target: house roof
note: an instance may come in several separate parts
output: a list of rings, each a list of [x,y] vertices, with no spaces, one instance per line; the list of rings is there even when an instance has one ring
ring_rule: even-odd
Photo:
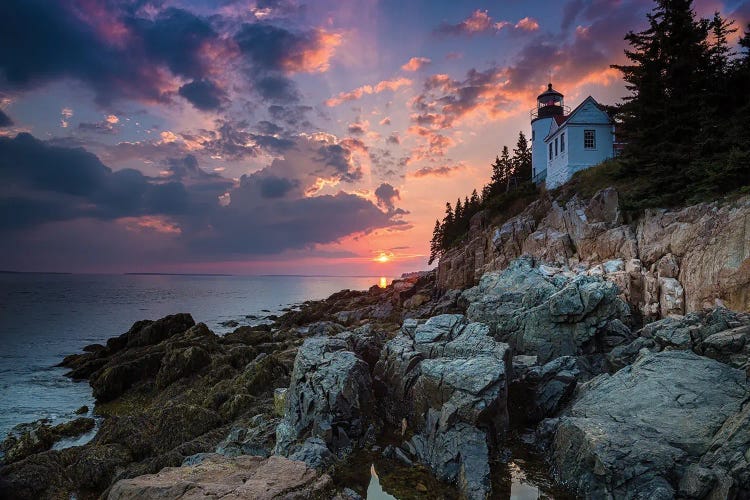
[[[577,114],[587,102],[591,102],[601,111],[605,113],[610,121],[612,120],[606,112],[605,107],[597,102],[592,96],[588,96],[575,108],[567,115],[560,115],[554,116],[554,123],[551,124],[550,131],[544,139],[545,142],[561,128],[566,125],[569,120]]]

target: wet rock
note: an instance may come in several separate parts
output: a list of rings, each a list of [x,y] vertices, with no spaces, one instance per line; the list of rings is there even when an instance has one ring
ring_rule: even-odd
[[[331,478],[325,474],[321,476],[303,462],[276,456],[264,459],[259,457],[245,456],[230,458],[218,455],[206,456],[201,463],[192,466],[167,468],[157,473],[119,481],[113,486],[107,498],[111,500],[179,498],[196,498],[210,496],[216,498],[251,498],[261,500],[269,500],[273,498],[304,498],[323,497],[331,487]]]
[[[168,351],[164,357],[156,377],[157,386],[161,388],[165,387],[180,378],[192,375],[204,368],[210,363],[211,358],[208,352],[200,346],[190,346],[183,348],[179,348]]]
[[[286,395],[286,410],[282,421],[277,428],[277,440],[275,453],[286,456],[293,456],[298,450],[306,458],[318,456],[320,442],[335,456],[342,458],[350,453],[366,439],[373,409],[373,399],[368,365],[352,351],[353,347],[345,339],[337,338],[315,337],[306,339],[297,354],[289,388]],[[307,438],[318,438],[313,441]]]
[[[610,362],[614,368],[621,367],[632,362],[640,349],[646,348],[653,351],[674,350],[688,350],[743,370],[750,374],[750,315],[746,313],[738,313],[720,307],[712,310],[675,317],[666,318],[649,324],[637,332],[638,337],[630,344],[624,345],[610,353]]]
[[[87,414],[89,410],[88,406],[84,405],[83,405],[75,411],[75,414],[80,415]]]
[[[260,414],[251,418],[247,426],[237,427],[233,428],[224,440],[218,444],[215,451],[219,454],[232,457],[242,455],[250,455],[267,457],[272,454],[275,443],[275,429],[279,422],[279,418],[268,418],[264,415]]]
[[[578,355],[608,352],[614,346],[629,342],[633,338],[627,326],[631,322],[628,305],[618,297],[619,291],[615,285],[599,277],[560,272],[547,272],[543,267],[535,267],[532,258],[525,257],[516,260],[502,273],[488,273],[483,276],[478,286],[465,291],[460,299],[467,305],[467,318],[489,324],[497,336],[514,347],[514,353],[538,356],[540,364],[561,356]]]
[[[578,359],[572,356],[564,356],[555,359],[543,365],[537,365],[525,369],[520,377],[515,378],[511,387],[512,402],[516,411],[521,413],[524,420],[529,423],[535,423],[543,419],[555,415],[571,397],[581,376],[587,374],[581,369]]]
[[[464,495],[470,498],[483,498],[490,492],[489,471],[489,448],[501,439],[508,425],[507,396],[511,353],[507,345],[495,341],[489,334],[489,327],[480,323],[468,323],[463,315],[439,315],[421,323],[410,320],[405,321],[400,334],[386,344],[375,370],[376,387],[384,404],[379,406],[390,425],[400,425],[404,417],[415,434],[405,445],[411,454],[429,467],[440,479],[458,484]]]
[[[750,493],[745,453],[747,430],[741,426],[747,423],[747,403],[750,393],[745,374],[724,364],[697,355],[689,351],[667,351],[659,353],[644,353],[632,364],[611,375],[602,375],[585,384],[569,411],[559,420],[553,444],[553,459],[561,477],[580,495],[588,497],[641,498],[672,498],[679,490],[693,495],[707,490],[712,498],[726,497],[728,493]]]
[[[0,445],[0,451],[2,451],[2,463],[9,464],[23,459],[34,454],[49,450],[58,441],[64,438],[71,438],[79,436],[91,430],[96,426],[93,418],[79,417],[76,419],[53,426],[50,425],[48,420],[44,419],[28,424],[21,424],[13,429]]]

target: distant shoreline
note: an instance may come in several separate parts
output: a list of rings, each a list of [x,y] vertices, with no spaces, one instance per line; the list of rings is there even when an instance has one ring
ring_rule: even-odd
[[[379,278],[384,275],[346,275],[314,274],[310,275],[302,274],[238,274],[216,273],[180,273],[158,272],[135,272],[113,273],[85,273],[65,272],[43,271],[24,271],[0,270],[0,274],[57,275],[101,276],[194,276],[217,277],[295,277],[318,278]],[[387,278],[398,279],[398,276],[385,275]],[[415,273],[403,273],[401,277],[404,278],[403,274],[410,275]]]

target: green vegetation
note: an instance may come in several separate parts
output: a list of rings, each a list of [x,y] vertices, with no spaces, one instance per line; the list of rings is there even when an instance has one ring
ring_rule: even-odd
[[[602,188],[612,186],[619,190],[624,209],[635,210],[652,207],[675,207],[750,191],[750,24],[745,30],[736,51],[729,43],[731,36],[738,31],[734,21],[723,19],[717,11],[712,19],[696,19],[691,0],[657,0],[654,9],[648,15],[648,28],[640,33],[630,32],[625,38],[631,47],[625,51],[629,64],[611,66],[621,71],[629,93],[620,104],[608,110],[615,120],[618,140],[625,144],[621,155],[598,166],[575,173],[569,182],[553,191],[554,197],[564,200],[576,195],[589,197]],[[521,132],[513,155],[505,145],[492,165],[492,177],[479,198],[476,191],[453,206],[446,202],[445,218],[435,223],[430,249],[430,264],[447,250],[465,239],[472,216],[485,209],[495,224],[514,216],[540,195],[531,181],[531,154],[525,136]]]
[[[631,46],[626,52],[629,64],[611,66],[621,71],[630,95],[626,96],[623,103],[613,108],[616,118],[618,139],[626,144],[614,180],[630,179],[628,196],[634,208],[661,206],[677,206],[722,196],[750,183],[750,131],[746,125],[750,108],[750,25],[741,40],[738,53],[729,45],[728,38],[737,31],[733,21],[724,20],[717,12],[712,19],[696,19],[691,0],[658,0],[654,9],[648,16],[649,28],[639,33],[629,32],[625,38]]]
[[[469,228],[471,218],[480,211],[487,210],[510,217],[523,210],[527,204],[538,196],[538,190],[531,181],[531,150],[523,132],[519,132],[518,140],[511,156],[509,148],[504,146],[500,155],[491,166],[492,170],[491,181],[483,187],[481,197],[474,191],[462,201],[459,197],[455,205],[446,202],[445,216],[442,221],[436,220],[430,245],[430,264],[448,249],[464,240]]]

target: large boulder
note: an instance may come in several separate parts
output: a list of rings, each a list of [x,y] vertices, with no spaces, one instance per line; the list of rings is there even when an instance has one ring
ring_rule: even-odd
[[[508,345],[494,340],[487,325],[468,322],[463,315],[439,315],[420,323],[415,320],[406,320],[400,334],[386,344],[375,369],[376,389],[383,402],[380,407],[386,420],[392,425],[401,425],[404,420],[415,435],[404,445],[412,455],[427,466],[442,480],[456,483],[467,498],[484,498],[490,491],[490,477],[489,462],[490,450],[497,446],[508,427],[507,395],[511,364],[511,352]]]
[[[277,456],[266,458],[251,456],[227,457],[209,454],[197,465],[166,468],[155,474],[120,480],[111,489],[107,498],[111,500],[121,500],[179,498],[183,499],[216,498],[251,498],[261,500],[268,500],[278,498],[322,498],[331,488],[331,478],[326,475],[320,475],[304,463]]]
[[[617,286],[599,276],[579,275],[542,265],[535,267],[533,259],[527,256],[517,259],[505,271],[486,273],[478,285],[464,292],[461,299],[467,307],[467,318],[489,324],[498,338],[509,343],[516,353],[537,356],[539,363],[545,363],[561,356],[592,354],[607,352],[616,346],[633,340],[629,328],[630,314],[628,305],[620,298]]]
[[[637,337],[631,344],[619,346],[607,355],[613,369],[617,369],[633,361],[643,347],[656,352],[666,350],[691,350],[696,353],[746,371],[750,375],[750,314],[735,312],[722,307],[711,310],[693,313],[683,316],[670,317],[648,324],[636,333]]]
[[[343,458],[365,441],[372,434],[371,419],[374,403],[369,368],[366,362],[355,354],[353,345],[344,338],[313,337],[306,339],[300,348],[295,359],[290,386],[286,394],[286,406],[284,416],[277,428],[276,454],[292,457],[300,457],[317,468],[324,466],[334,457]]]
[[[604,374],[585,384],[571,408],[559,421],[553,443],[553,460],[560,477],[579,495],[589,498],[672,498],[677,495],[689,498],[722,498],[749,494],[747,440],[748,399],[750,392],[744,372],[687,351],[666,351],[659,353],[645,352],[632,364],[611,375]]]

